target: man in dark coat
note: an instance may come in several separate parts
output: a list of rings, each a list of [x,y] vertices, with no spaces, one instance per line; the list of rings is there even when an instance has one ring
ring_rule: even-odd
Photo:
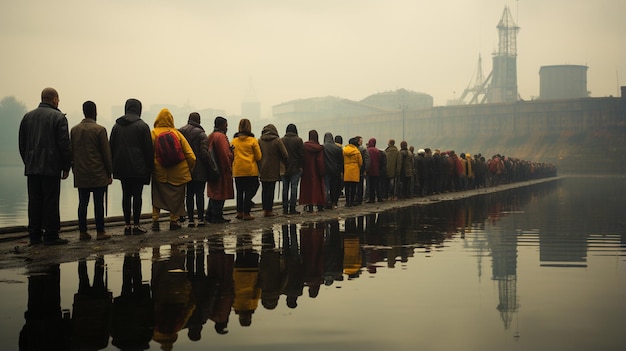
[[[228,128],[228,121],[224,118],[219,116],[214,119],[214,131],[208,136],[209,144],[209,148],[213,150],[215,154],[219,168],[220,175],[217,180],[209,180],[207,183],[207,195],[209,198],[209,204],[206,215],[207,221],[218,224],[231,221],[223,217],[223,211],[225,200],[234,198],[233,176],[232,171],[233,153],[226,133]]]
[[[59,96],[56,90],[52,88],[45,88],[41,94],[41,102],[37,108],[27,113],[22,119],[19,130],[19,151],[25,167],[24,174],[27,178],[28,200],[28,230],[31,244],[37,244],[42,242],[47,245],[68,244],[67,240],[59,238],[60,222],[60,211],[59,207],[60,193],[60,181],[68,177],[71,164],[71,146],[68,129],[68,123],[66,117],[58,108]]]
[[[74,186],[78,188],[79,200],[78,213],[80,240],[88,240],[92,237],[87,231],[87,210],[90,196],[93,192],[94,213],[97,235],[96,240],[111,239],[110,235],[105,233],[105,226],[104,222],[105,210],[104,198],[108,185],[112,183],[112,160],[110,147],[106,129],[96,122],[97,114],[95,102],[87,101],[83,104],[83,111],[85,118],[70,131],[73,155]]]
[[[201,124],[201,116],[196,112],[192,112],[189,116],[188,123],[179,130],[186,138],[196,156],[196,164],[191,173],[192,180],[186,184],[186,208],[189,221],[188,227],[204,226],[205,193],[205,186],[208,179],[207,174],[207,170],[209,163],[208,138]],[[194,201],[197,209],[197,219],[194,219]]]
[[[139,100],[130,98],[125,103],[125,115],[118,118],[111,131],[110,142],[113,164],[113,178],[121,180],[122,190],[122,207],[126,226],[124,231],[125,235],[135,235],[147,233],[145,229],[139,225],[141,215],[143,186],[149,184],[154,164],[154,154],[150,128],[141,118],[142,105]],[[131,223],[131,212],[133,222]]]
[[[336,144],[331,133],[327,132],[324,136],[324,142],[323,146],[324,150],[325,174],[324,181],[325,181],[326,199],[326,208],[330,209],[337,208],[338,200],[340,196],[343,168],[343,151],[341,147]]]
[[[283,189],[283,196],[282,200],[283,214],[300,214],[296,209],[296,205],[298,197],[298,188],[302,171],[304,159],[304,144],[302,139],[298,135],[297,127],[293,124],[289,124],[287,127],[285,136],[281,139],[288,153],[288,157],[284,167],[284,171],[282,175]]]
[[[370,138],[367,144],[367,152],[369,155],[369,166],[367,170],[368,179],[369,197],[367,203],[374,203],[377,197],[379,202],[383,202],[380,183],[381,167],[382,167],[381,156],[382,151],[379,150],[376,146],[376,138]]]

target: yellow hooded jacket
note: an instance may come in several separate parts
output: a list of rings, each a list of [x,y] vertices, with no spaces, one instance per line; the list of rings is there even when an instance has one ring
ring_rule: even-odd
[[[161,133],[167,131],[173,131],[179,138],[186,158],[186,162],[181,162],[173,167],[167,168],[161,166],[158,162],[155,154],[153,159],[154,165],[153,176],[153,180],[162,183],[166,182],[175,185],[181,185],[187,183],[192,180],[191,175],[191,170],[195,167],[196,159],[194,152],[186,139],[174,126],[174,120],[172,115],[168,109],[165,108],[160,111],[155,120],[154,124],[154,128],[151,132],[152,141],[154,146],[157,136]]]
[[[347,144],[343,149],[344,163],[344,182],[359,182],[360,176],[360,168],[362,164],[362,158],[360,150],[356,146],[351,144]]]
[[[238,177],[259,176],[258,162],[262,159],[262,153],[257,140],[254,136],[244,135],[243,134],[234,137],[231,143],[233,147],[234,158],[232,170],[233,177]]]

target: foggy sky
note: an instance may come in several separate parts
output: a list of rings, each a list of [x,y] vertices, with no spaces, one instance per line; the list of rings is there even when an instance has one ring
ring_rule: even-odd
[[[620,20],[625,7],[619,0],[522,0],[518,1],[482,0],[419,1],[411,0],[327,0],[305,1],[273,0],[254,1],[234,0],[225,1],[191,0],[174,1],[148,0],[131,1],[59,0],[51,2],[25,1],[5,1],[0,12],[0,41],[3,51],[0,73],[0,97],[14,96],[30,109],[36,107],[41,90],[47,86],[55,87],[60,93],[60,110],[80,119],[82,102],[93,99],[98,105],[100,120],[110,118],[111,106],[120,105],[129,97],[139,98],[146,106],[153,104],[190,105],[192,109],[214,108],[226,110],[226,115],[237,115],[251,82],[262,107],[262,117],[270,117],[271,106],[294,99],[332,95],[357,101],[375,93],[403,88],[432,95],[436,106],[445,105],[448,100],[459,96],[472,80],[477,65],[478,55],[482,55],[484,77],[491,71],[491,55],[497,48],[498,35],[496,27],[505,5],[509,5],[514,19],[521,28],[518,37],[518,90],[527,101],[539,95],[539,70],[541,66],[565,64],[588,65],[588,88],[593,96],[618,96],[618,86],[626,81],[626,46],[622,40],[626,30],[626,21]],[[177,125],[187,119],[176,116]]]

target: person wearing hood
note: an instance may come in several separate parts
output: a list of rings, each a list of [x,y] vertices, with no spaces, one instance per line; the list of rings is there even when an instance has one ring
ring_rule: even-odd
[[[399,176],[400,180],[402,184],[402,190],[400,196],[402,198],[410,198],[412,193],[411,190],[411,180],[413,176],[413,171],[414,163],[413,156],[412,152],[408,149],[408,145],[406,141],[402,141],[399,156],[401,164],[401,168]]]
[[[272,124],[268,124],[263,128],[261,136],[258,141],[261,151],[262,157],[259,163],[260,169],[260,179],[262,186],[262,205],[265,217],[269,217],[274,216],[273,209],[275,186],[277,181],[281,180],[280,172],[281,162],[286,162],[288,158],[288,153],[278,134],[276,127]]]
[[[124,235],[130,235],[143,234],[147,232],[140,224],[142,205],[142,194],[144,185],[150,184],[151,176],[154,166],[154,151],[150,128],[141,118],[142,104],[139,100],[132,98],[125,101],[125,114],[117,119],[112,129],[109,141],[111,149],[113,179],[120,179],[122,190],[122,207],[125,224]]]
[[[367,186],[369,190],[369,199],[366,203],[374,203],[377,197],[379,202],[383,202],[381,191],[380,180],[382,161],[381,151],[376,147],[376,139],[372,137],[369,140],[367,144],[367,151],[369,155],[369,166],[367,170],[368,181],[367,182]]]
[[[283,190],[282,199],[283,214],[299,214],[296,208],[298,193],[298,189],[302,171],[304,156],[304,145],[303,141],[298,135],[297,127],[293,124],[289,124],[286,128],[286,134],[281,139],[288,153],[288,157],[284,165],[284,169],[282,173]]]
[[[319,211],[323,211],[325,203],[324,176],[325,170],[323,146],[319,144],[319,138],[316,129],[309,131],[309,140],[304,143],[304,158],[302,180],[300,187],[300,203],[304,205],[308,212],[312,212],[315,205]]]
[[[343,172],[343,152],[341,147],[336,144],[331,133],[327,132],[324,136],[324,142],[323,146],[324,150],[325,173],[324,182],[326,193],[326,208],[329,209],[337,208],[337,205],[341,190],[341,176]]]
[[[361,153],[358,147],[359,143],[358,138],[351,138],[348,144],[343,148],[344,166],[343,178],[345,186],[345,196],[346,202],[345,206],[349,207],[353,206],[356,200],[356,193],[359,182],[363,160],[362,159]]]
[[[356,200],[353,205],[361,205],[365,194],[364,190],[365,180],[367,175],[367,171],[369,168],[370,161],[369,156],[366,145],[363,145],[363,139],[361,136],[357,136],[358,143],[358,147],[362,157],[363,162],[361,166],[360,174],[360,179],[357,188]]]
[[[187,215],[189,222],[188,227],[205,226],[204,219],[205,200],[204,195],[206,183],[208,179],[209,156],[208,145],[208,138],[203,127],[201,125],[201,118],[200,114],[196,112],[192,112],[189,116],[187,124],[179,129],[179,130],[188,141],[196,157],[196,165],[191,173],[192,180],[186,184],[186,205]],[[197,219],[194,219],[194,203],[197,210]]]
[[[252,131],[251,122],[245,118],[240,120],[237,133],[234,136],[232,143],[234,158],[232,169],[237,191],[236,202],[237,213],[236,218],[246,220],[252,220],[255,218],[250,215],[252,202],[253,197],[256,195],[259,185],[258,175],[259,177],[258,162],[262,159],[262,154],[259,144]]]
[[[196,162],[196,157],[190,145],[182,133],[175,128],[173,116],[167,108],[163,108],[156,117],[154,124],[154,128],[151,133],[153,143],[156,143],[158,137],[161,133],[168,132],[172,132],[179,139],[185,159],[175,165],[170,167],[166,167],[160,164],[155,153],[153,157],[154,168],[153,172],[152,189],[152,231],[160,231],[159,221],[160,210],[164,209],[170,212],[170,230],[176,230],[181,228],[179,221],[180,217],[185,215],[185,185],[192,180],[191,173],[195,166]]]
[[[391,138],[388,142],[388,146],[385,150],[387,160],[386,169],[386,174],[388,185],[389,192],[386,195],[393,200],[397,200],[398,190],[398,177],[400,173],[401,167],[401,160],[399,156],[399,151],[395,144],[395,140]]]
[[[94,213],[97,235],[97,240],[111,239],[111,235],[105,233],[105,219],[104,198],[108,185],[112,183],[112,164],[111,151],[107,134],[106,128],[96,123],[97,113],[96,104],[91,101],[87,101],[82,104],[85,118],[78,124],[71,129],[70,134],[72,146],[73,160],[72,168],[74,176],[74,185],[78,190],[79,200],[78,213],[80,240],[88,240],[92,237],[87,231],[87,210],[90,196],[93,192]]]
[[[231,221],[223,217],[223,209],[226,200],[234,198],[233,176],[232,165],[234,156],[227,136],[228,122],[225,117],[217,116],[214,121],[214,128],[212,133],[208,137],[209,148],[213,150],[215,154],[220,172],[219,178],[215,180],[207,180],[207,195],[209,199],[209,204],[206,213],[206,221],[217,224]]]

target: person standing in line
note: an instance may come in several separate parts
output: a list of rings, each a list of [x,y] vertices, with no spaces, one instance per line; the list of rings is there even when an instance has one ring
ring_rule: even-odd
[[[273,210],[274,196],[276,182],[281,179],[280,172],[281,164],[287,161],[288,157],[288,153],[278,134],[276,127],[272,124],[268,124],[263,128],[261,136],[258,141],[263,156],[260,162],[260,178],[262,185],[262,205],[265,217],[270,217],[274,216]]]
[[[284,164],[284,171],[282,175],[283,189],[282,207],[284,215],[291,214],[301,214],[296,209],[298,190],[300,180],[302,172],[304,156],[304,145],[303,141],[298,135],[297,127],[293,124],[289,124],[286,129],[286,134],[281,139],[287,151],[288,155],[287,161]]]
[[[142,103],[138,99],[130,98],[125,102],[125,114],[117,119],[111,131],[110,142],[113,164],[113,179],[120,179],[122,190],[122,207],[125,224],[124,235],[139,235],[147,232],[140,224],[142,205],[142,194],[144,185],[150,184],[151,176],[154,166],[154,150],[149,126],[141,119]]]
[[[191,181],[186,184],[186,209],[189,222],[188,227],[197,227],[205,225],[204,219],[205,201],[205,188],[208,177],[209,158],[208,143],[208,138],[203,127],[201,125],[201,118],[200,114],[196,112],[192,112],[189,116],[187,124],[179,129],[190,145],[196,157],[196,165],[191,173]],[[197,219],[194,219],[194,203],[197,210]]]
[[[341,190],[341,179],[343,171],[343,152],[341,147],[336,144],[331,133],[327,132],[324,136],[324,145],[323,143],[324,150],[325,172],[324,182],[326,193],[326,208],[329,209],[337,208],[337,205]]]
[[[82,108],[85,118],[78,124],[72,128],[70,133],[73,156],[72,168],[74,176],[74,187],[78,188],[79,200],[78,212],[79,232],[79,240],[88,240],[92,238],[87,229],[87,210],[90,196],[93,192],[94,214],[97,235],[95,239],[100,240],[110,239],[111,235],[106,234],[104,221],[105,211],[104,196],[108,186],[112,183],[112,157],[106,128],[96,123],[97,113],[96,104],[91,101],[85,101]]]
[[[386,174],[388,184],[389,192],[389,196],[393,202],[394,201],[397,200],[398,192],[398,178],[400,174],[401,166],[401,160],[398,149],[395,145],[395,140],[391,138],[388,142],[388,146],[385,151],[387,157]]]
[[[60,224],[60,211],[59,207],[60,195],[60,181],[68,177],[71,164],[71,145],[69,135],[67,117],[58,109],[59,99],[58,92],[52,88],[44,88],[41,94],[41,102],[37,108],[25,114],[20,124],[19,131],[19,147],[20,155],[24,164],[24,174],[27,178],[28,202],[28,229],[30,245],[34,245],[42,242],[46,245],[58,245],[67,244],[68,240],[59,238]]]
[[[255,218],[250,215],[252,200],[258,191],[259,183],[258,177],[259,177],[258,163],[262,157],[262,153],[257,140],[252,132],[251,122],[244,118],[239,121],[238,131],[234,136],[232,143],[234,156],[233,165],[233,175],[237,190],[236,204],[237,212],[236,219],[252,220]]]
[[[344,162],[344,174],[343,178],[345,186],[345,196],[346,202],[345,206],[349,207],[353,206],[356,199],[356,189],[358,185],[360,177],[360,171],[362,164],[362,157],[359,149],[358,148],[358,138],[351,138],[348,144],[343,148]]]
[[[357,136],[358,143],[358,147],[362,157],[363,162],[361,166],[359,183],[357,187],[356,200],[352,205],[361,205],[364,198],[364,190],[365,180],[370,163],[369,153],[368,152],[366,146],[363,145],[363,140],[361,136]]]
[[[399,156],[401,164],[401,169],[399,175],[402,185],[402,190],[400,196],[402,198],[410,198],[412,195],[411,189],[413,173],[413,168],[414,164],[413,155],[409,149],[406,141],[402,141]]]
[[[370,138],[367,144],[367,150],[369,157],[370,162],[367,170],[368,178],[369,200],[368,198],[367,203],[374,203],[377,197],[378,202],[383,202],[382,194],[381,193],[380,178],[382,162],[381,152],[376,146],[376,138]]]
[[[219,116],[214,119],[214,130],[208,137],[208,148],[213,150],[216,158],[220,174],[218,180],[207,180],[207,195],[209,199],[208,207],[205,215],[208,222],[218,224],[231,221],[223,217],[223,211],[225,200],[234,198],[233,175],[232,165],[234,156],[227,135],[228,124],[225,118]]]
[[[151,193],[152,191],[152,231],[160,231],[159,219],[160,215],[160,210],[164,209],[170,212],[170,230],[177,230],[182,228],[179,222],[180,216],[185,216],[185,185],[192,180],[191,176],[191,172],[194,168],[196,163],[196,157],[191,147],[185,137],[174,127],[174,119],[168,108],[163,108],[156,117],[151,135],[154,144],[157,142],[157,137],[162,133],[168,131],[174,133],[181,144],[185,159],[175,165],[170,167],[166,167],[160,164],[155,153],[153,160],[154,166]]]
[[[304,161],[303,166],[302,181],[300,185],[300,203],[305,206],[306,211],[313,212],[314,207],[317,207],[318,211],[323,211],[325,202],[324,177],[325,171],[323,146],[319,144],[319,138],[316,129],[309,131],[309,140],[304,143]]]

